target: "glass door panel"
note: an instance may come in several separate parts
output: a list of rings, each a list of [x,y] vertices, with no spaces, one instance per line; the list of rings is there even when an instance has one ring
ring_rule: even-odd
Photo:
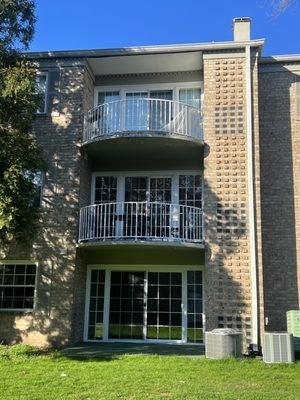
[[[147,199],[148,182],[148,178],[146,177],[126,177],[125,182],[125,201],[128,202],[137,202],[146,201]]]
[[[97,176],[95,180],[95,204],[99,203],[114,202],[116,201],[117,191],[117,177],[111,176]]]
[[[181,88],[183,89],[179,89],[179,102],[183,103],[196,108],[199,109],[201,108],[201,89],[199,88]]]
[[[151,177],[150,180],[149,197],[150,203],[148,207],[148,231],[150,236],[155,238],[156,237],[160,238],[170,236],[170,207],[172,192],[172,178],[168,177]]]
[[[119,91],[109,91],[105,92],[98,92],[98,105],[102,105],[99,112],[97,114],[98,128],[103,134],[107,134],[119,131],[121,122],[121,115],[120,102],[117,100],[120,100],[120,96]]]
[[[187,295],[188,299],[187,312],[188,321],[187,334],[187,342],[203,342],[203,323],[202,319],[203,307],[202,281],[202,271],[187,271]]]
[[[131,272],[111,271],[111,277],[110,300],[109,329],[109,339],[143,339],[144,316],[145,298],[144,288],[145,284],[145,272]]]
[[[179,272],[149,272],[148,275],[147,302],[147,339],[180,340],[182,339],[182,274]]]
[[[150,91],[150,98],[152,99],[150,109],[150,130],[155,131],[163,131],[167,130],[167,128],[172,118],[173,113],[172,108],[172,103],[165,101],[161,100],[172,100],[173,94],[172,90],[157,90],[155,91]]]
[[[193,206],[195,207],[202,208],[202,179],[201,175],[179,175],[179,203],[183,205]]]
[[[102,340],[103,324],[103,319],[104,297],[105,274],[105,270],[98,270],[96,269],[91,271],[90,290],[89,308],[88,323],[88,340]]]
[[[146,236],[147,228],[147,204],[146,204],[148,188],[148,177],[126,177],[125,182],[125,198],[124,221],[124,229],[123,227],[125,237],[137,237],[141,238]]]
[[[94,203],[100,205],[97,207],[92,209],[91,211],[93,214],[91,217],[91,221],[94,219],[95,223],[90,225],[93,230],[93,237],[111,237],[115,235],[116,223],[116,210],[117,188],[117,177],[111,176],[97,176],[95,180],[95,192]]]
[[[132,93],[126,93],[125,112],[125,130],[129,131],[133,131],[148,130],[149,128],[149,104],[148,100],[143,100],[148,98],[148,92],[134,92]]]
[[[186,239],[190,239],[194,238],[194,233],[199,225],[201,226],[201,220],[199,216],[199,211],[193,207],[200,209],[202,208],[202,179],[201,175],[179,175],[179,204],[191,207],[181,207],[179,219],[179,228],[181,237],[185,237]]]

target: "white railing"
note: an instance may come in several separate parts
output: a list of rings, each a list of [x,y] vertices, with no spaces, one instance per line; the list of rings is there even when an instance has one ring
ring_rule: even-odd
[[[115,202],[111,203],[101,203],[85,207],[80,210],[79,233],[79,242],[90,241],[123,240],[149,240],[172,241],[199,243],[203,242],[203,213],[200,208],[176,204],[152,202]]]
[[[140,98],[138,99],[129,99],[116,101],[100,105],[89,111],[85,120],[85,124],[83,142],[88,142],[97,138],[109,137],[115,135],[143,132],[150,132],[174,135],[179,135],[196,139],[203,139],[202,128],[202,115],[201,111],[191,106],[175,101],[146,98]]]

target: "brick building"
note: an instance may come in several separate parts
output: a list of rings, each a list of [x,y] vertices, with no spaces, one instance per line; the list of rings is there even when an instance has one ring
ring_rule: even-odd
[[[38,64],[37,84],[43,98],[32,131],[44,149],[49,167],[42,180],[39,231],[30,246],[12,245],[0,249],[0,341],[60,346],[80,341],[126,340],[189,343],[203,343],[203,332],[218,327],[231,327],[243,330],[245,344],[259,344],[263,330],[286,330],[286,310],[299,309],[300,167],[300,56],[262,57],[264,40],[250,40],[250,19],[234,19],[234,40],[229,42],[94,50],[29,53],[28,57]]]

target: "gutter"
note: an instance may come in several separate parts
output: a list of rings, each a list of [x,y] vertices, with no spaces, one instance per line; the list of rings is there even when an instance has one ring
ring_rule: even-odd
[[[26,57],[35,59],[38,58],[92,58],[103,57],[126,56],[146,55],[153,54],[179,53],[215,50],[234,49],[245,48],[245,46],[258,47],[262,47],[264,43],[264,39],[255,40],[242,42],[236,42],[232,41],[222,42],[197,43],[193,44],[169,45],[134,47],[115,48],[107,49],[77,50],[33,52],[29,52],[23,53]]]
[[[245,45],[246,61],[246,88],[247,126],[247,150],[248,158],[247,156],[248,172],[248,197],[249,219],[249,229],[250,261],[251,280],[252,326],[252,343],[256,348],[258,345],[258,300],[257,277],[257,266],[256,245],[255,224],[254,201],[254,184],[253,171],[254,167],[253,162],[253,137],[252,114],[252,90],[251,67],[251,49],[250,45]]]

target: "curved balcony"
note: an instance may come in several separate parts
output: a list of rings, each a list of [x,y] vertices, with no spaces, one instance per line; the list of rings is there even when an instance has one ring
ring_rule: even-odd
[[[201,111],[191,106],[175,101],[147,98],[139,98],[137,99],[129,99],[116,101],[100,105],[89,111],[85,124],[83,142],[86,143],[96,139],[100,139],[109,138],[116,135],[135,135],[148,132],[154,134],[180,136],[197,140],[202,140],[202,115]]]
[[[79,233],[79,243],[85,242],[130,241],[138,242],[142,241],[178,243],[194,243],[199,244],[203,243],[203,211],[199,208],[176,204],[152,202],[116,202],[112,203],[101,203],[85,207],[80,210]]]
[[[201,111],[188,105],[175,101],[147,98],[136,98],[116,101],[100,105],[89,111],[86,117],[83,138],[83,145],[91,160],[95,160],[98,167],[107,166],[111,163],[113,168],[115,160],[124,160],[122,166],[128,164],[129,169],[134,158],[136,165],[153,161],[159,163],[163,158],[168,166],[175,160],[192,160],[195,165],[188,165],[187,168],[192,168],[200,162],[203,157],[202,153],[203,143],[203,120]]]

